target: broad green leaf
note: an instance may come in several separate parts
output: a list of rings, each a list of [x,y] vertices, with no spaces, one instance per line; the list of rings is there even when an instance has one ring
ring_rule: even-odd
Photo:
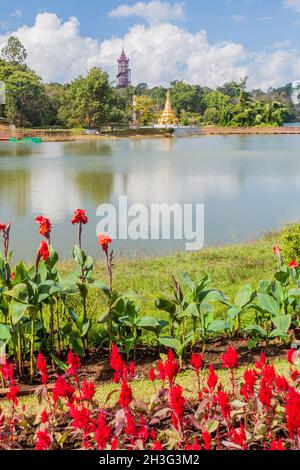
[[[248,284],[246,285],[240,289],[236,296],[234,301],[237,306],[241,309],[245,306],[250,302],[252,298],[253,292],[252,288],[250,284]]]
[[[271,296],[267,294],[263,294],[259,293],[257,297],[258,297],[258,304],[262,309],[275,316],[279,313],[279,306],[278,301]]]
[[[9,311],[11,316],[12,322],[14,325],[18,323],[24,316],[30,305],[24,303],[18,302],[13,299],[10,303],[9,307]]]
[[[281,331],[287,334],[290,328],[291,324],[291,315],[287,314],[289,315],[279,315],[271,319],[276,328]]]
[[[218,333],[219,332],[223,332],[229,329],[229,324],[226,322],[222,320],[217,320],[213,322],[208,326],[208,332]]]
[[[28,304],[29,302],[28,293],[28,289],[26,284],[20,283],[12,288],[12,289],[4,293],[5,295],[10,297],[13,299],[14,299],[19,302],[24,302],[22,303]]]

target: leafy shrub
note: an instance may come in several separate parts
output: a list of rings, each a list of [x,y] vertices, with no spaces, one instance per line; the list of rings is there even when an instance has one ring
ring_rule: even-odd
[[[291,224],[287,225],[283,228],[282,234],[280,238],[280,242],[282,246],[284,258],[288,261],[295,259],[300,259],[300,223],[295,224]]]

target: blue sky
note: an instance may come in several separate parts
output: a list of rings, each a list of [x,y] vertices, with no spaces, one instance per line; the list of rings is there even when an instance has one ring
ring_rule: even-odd
[[[140,6],[136,0],[39,0],[0,0],[0,46],[10,33],[17,33],[26,45],[29,53],[29,65],[35,67],[44,79],[64,81],[70,79],[77,73],[84,73],[90,65],[99,65],[107,68],[113,79],[116,55],[123,41],[132,61],[134,81],[144,81],[142,75],[145,71],[145,57],[151,49],[151,35],[156,35],[154,65],[162,70],[157,73],[149,72],[151,85],[157,82],[164,84],[169,80],[176,78],[172,73],[181,73],[180,78],[190,81],[197,81],[196,64],[210,69],[210,74],[204,73],[203,83],[212,85],[220,81],[237,77],[250,73],[253,85],[266,87],[269,82],[273,85],[298,78],[300,74],[299,34],[300,30],[300,0],[191,0],[181,1],[145,0]],[[54,71],[55,63],[51,51],[59,52],[59,35],[68,25],[72,32],[64,37],[77,44],[81,56],[75,65],[76,51],[69,51],[64,61],[70,61],[71,69],[63,73],[59,57],[57,78]],[[172,52],[172,47],[177,50],[181,40],[191,42],[185,58],[184,52],[171,62],[168,73],[165,62]],[[49,66],[45,68],[45,62],[39,67],[36,47],[40,43],[49,57]],[[267,65],[271,65],[273,77],[269,76],[261,69]],[[62,26],[55,25],[49,14],[55,15]],[[37,16],[44,19],[39,26],[34,28]],[[87,54],[86,38],[92,38],[95,42],[88,44],[89,54]],[[259,79],[255,81],[252,75],[258,69]],[[43,36],[43,29],[49,32],[47,42]],[[197,37],[200,31],[205,31],[205,39]],[[218,65],[224,69],[212,76]],[[76,23],[68,23],[70,17],[76,17]],[[67,54],[65,50],[60,48],[60,54]],[[99,50],[99,64],[97,60],[97,46]],[[157,19],[153,18],[153,13],[158,12]],[[53,46],[49,39],[53,33]],[[226,52],[228,56],[228,64],[226,68]],[[137,63],[142,55],[144,60]],[[201,59],[202,50],[206,52]],[[199,82],[202,75],[199,71]],[[195,64],[191,65],[193,57]],[[165,57],[160,61],[163,53]]]

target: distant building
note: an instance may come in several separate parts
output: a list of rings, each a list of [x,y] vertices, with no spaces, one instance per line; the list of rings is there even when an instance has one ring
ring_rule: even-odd
[[[292,83],[293,92],[291,97],[293,102],[295,105],[299,105],[300,103],[300,80],[297,80]]]
[[[167,95],[167,99],[164,110],[161,115],[158,121],[159,125],[177,125],[178,123],[178,119],[175,112],[172,107],[172,102],[170,92],[168,89]]]
[[[120,56],[118,60],[118,73],[116,79],[116,84],[117,88],[127,88],[130,84],[131,86],[131,70],[129,67],[129,58],[127,57],[123,48]]]

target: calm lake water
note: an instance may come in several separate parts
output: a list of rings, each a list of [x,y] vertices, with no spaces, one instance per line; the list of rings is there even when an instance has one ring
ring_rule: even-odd
[[[256,238],[263,231],[279,228],[283,222],[294,221],[300,217],[300,135],[262,136],[202,136],[195,138],[128,140],[120,141],[28,144],[0,143],[0,221],[12,220],[12,247],[15,253],[15,259],[22,257],[33,259],[40,238],[34,220],[37,215],[43,214],[51,217],[54,227],[52,240],[59,252],[68,258],[77,233],[70,221],[73,210],[79,208],[87,209],[90,221],[84,232],[84,246],[94,256],[98,252],[95,235],[97,222],[96,209],[100,203],[118,203],[118,195],[127,195],[129,203],[142,203],[149,207],[151,203],[205,203],[205,245],[223,244]],[[115,242],[117,254],[122,256],[163,254],[184,248],[184,242],[174,241],[153,241],[140,240],[133,242]]]

